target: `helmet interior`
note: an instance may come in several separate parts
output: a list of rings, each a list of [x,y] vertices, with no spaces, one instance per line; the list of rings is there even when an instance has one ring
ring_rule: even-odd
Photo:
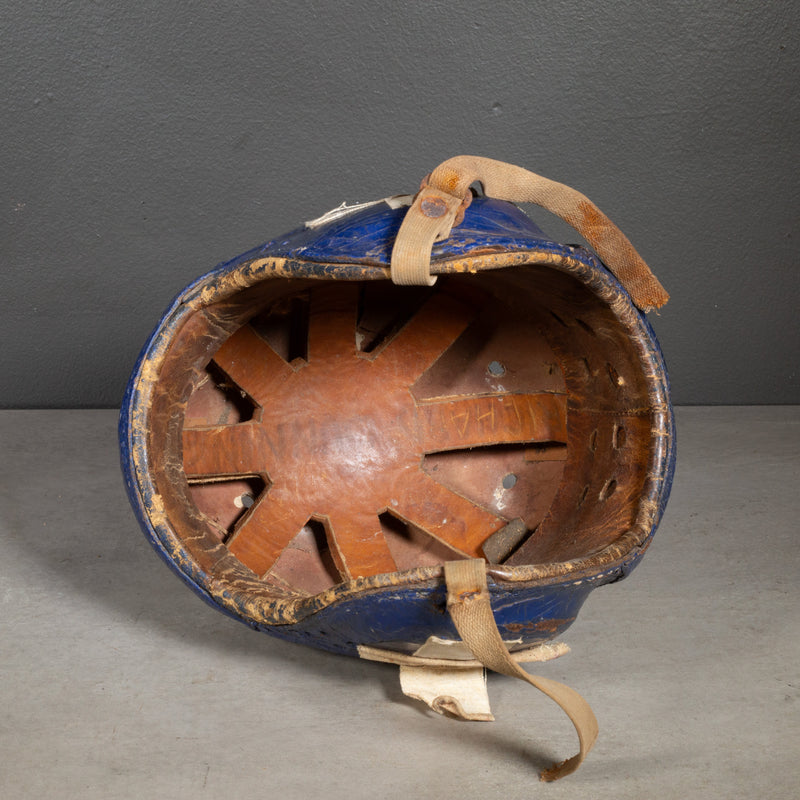
[[[660,455],[666,398],[639,315],[606,280],[534,264],[471,275],[442,276],[433,288],[404,288],[379,280],[265,280],[200,306],[182,320],[167,343],[153,387],[148,422],[149,471],[173,531],[204,571],[234,561],[269,591],[312,596],[347,580],[435,565],[461,557],[479,557],[507,567],[551,564],[589,558],[615,544],[637,521],[654,490],[648,484]]]

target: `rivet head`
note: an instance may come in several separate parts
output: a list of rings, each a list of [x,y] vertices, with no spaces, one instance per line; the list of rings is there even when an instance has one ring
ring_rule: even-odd
[[[429,218],[438,218],[444,216],[447,212],[447,204],[441,198],[435,197],[423,199],[420,205],[420,209],[425,216]]]
[[[507,490],[513,488],[516,484],[518,479],[516,474],[512,473],[508,473],[503,477],[502,482],[502,487]]]
[[[487,370],[491,376],[496,377],[500,377],[505,375],[506,370],[503,364],[498,361],[494,360],[487,365]]]

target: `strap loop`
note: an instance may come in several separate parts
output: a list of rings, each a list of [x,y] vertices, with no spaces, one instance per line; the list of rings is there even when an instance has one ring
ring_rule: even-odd
[[[433,243],[437,240],[447,238],[462,204],[461,198],[426,185],[417,195],[403,222],[393,249],[392,262],[392,281],[399,285],[423,285],[432,286],[436,281],[436,277],[430,275],[430,256]],[[401,263],[400,267],[396,268],[396,263]]]
[[[579,738],[580,749],[578,754],[543,771],[539,778],[544,781],[553,781],[570,774],[578,768],[594,744],[598,734],[598,723],[590,707],[583,697],[569,687],[553,680],[531,675],[519,666],[511,657],[502,640],[492,612],[484,562],[478,558],[444,563],[444,570],[448,594],[447,605],[452,619],[461,638],[480,662],[494,671],[524,680],[554,700],[565,712],[573,723]]]
[[[393,249],[391,267],[392,281],[402,285],[433,285],[436,278],[430,275],[430,254],[434,242],[448,237],[452,228],[462,222],[464,209],[471,199],[470,186],[476,181],[481,183],[487,196],[512,202],[529,202],[539,205],[563,219],[580,233],[592,246],[609,269],[622,283],[636,306],[645,311],[663,306],[670,297],[620,229],[584,195],[571,188],[510,164],[478,156],[458,156],[442,163],[423,182],[423,186],[403,221]]]

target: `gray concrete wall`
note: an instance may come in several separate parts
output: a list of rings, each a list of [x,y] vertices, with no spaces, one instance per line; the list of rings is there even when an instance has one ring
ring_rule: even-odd
[[[800,124],[798,36],[800,5],[779,0],[746,1],[670,0],[658,3],[500,2],[248,2],[216,3],[6,1],[0,43],[4,109],[0,116],[2,195],[2,360],[0,404],[9,407],[115,406],[141,344],[175,291],[215,264],[348,200],[364,200],[415,189],[421,176],[446,157],[466,151],[516,163],[581,189],[621,225],[673,295],[655,323],[670,366],[676,403],[800,403],[798,301],[798,148]],[[543,212],[535,216],[543,227],[574,242],[575,237]]]

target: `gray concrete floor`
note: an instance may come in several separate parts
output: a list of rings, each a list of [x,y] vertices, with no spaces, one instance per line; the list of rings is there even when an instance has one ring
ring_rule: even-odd
[[[496,723],[463,723],[437,716],[401,696],[394,667],[326,654],[255,633],[206,606],[166,569],[143,538],[129,509],[118,471],[114,411],[0,411],[0,596],[3,600],[0,651],[0,796],[7,798],[316,798],[438,798],[797,798],[800,794],[800,535],[800,407],[679,408],[679,465],[670,506],[647,557],[629,580],[595,591],[566,637],[573,653],[536,671],[567,682],[589,698],[601,725],[599,742],[579,772],[557,784],[538,784],[535,770],[575,751],[574,732],[555,707],[521,682],[493,674],[489,687]]]

